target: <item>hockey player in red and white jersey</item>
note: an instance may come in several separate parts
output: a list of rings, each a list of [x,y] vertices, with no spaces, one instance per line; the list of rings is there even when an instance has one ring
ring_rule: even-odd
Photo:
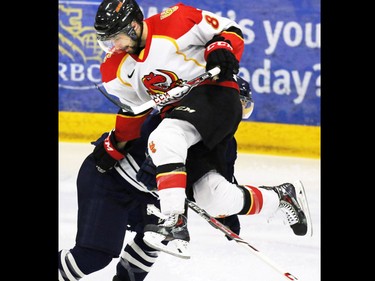
[[[77,178],[77,192],[78,198],[76,243],[71,249],[61,249],[58,254],[58,281],[75,281],[83,279],[107,266],[112,260],[121,254],[116,267],[116,274],[112,281],[143,281],[152,269],[153,264],[157,261],[158,251],[146,245],[143,240],[144,226],[149,223],[158,221],[158,217],[147,215],[148,204],[153,204],[156,209],[159,205],[156,192],[155,167],[150,161],[145,162],[148,136],[156,127],[160,123],[162,115],[154,110],[143,123],[140,137],[127,143],[125,157],[116,164],[113,168],[104,173],[98,172],[95,159],[98,159],[98,151],[107,154],[102,148],[109,133],[105,133],[96,141],[91,143],[95,145],[94,151],[88,155],[81,165]],[[234,166],[237,156],[237,147],[234,137],[226,149],[226,179],[231,182],[236,182],[234,175]],[[250,90],[247,82],[239,78],[238,82],[241,90],[240,94],[244,104],[244,110],[250,114],[253,107]],[[240,231],[240,223],[237,215],[219,219],[237,235]],[[192,173],[188,172],[190,176],[196,174],[195,169],[204,174],[203,158],[196,158],[200,164],[198,168],[193,162],[197,156],[193,153],[189,159],[193,167]],[[135,237],[123,246],[125,235],[129,231],[135,232]]]
[[[165,92],[217,66],[221,67],[217,79],[209,79],[174,100],[159,104],[159,110],[166,113],[161,123],[151,134],[148,141],[148,152],[156,168],[156,177],[161,210],[165,217],[164,221],[159,224],[146,225],[144,242],[151,247],[184,257],[189,257],[187,249],[190,238],[188,234],[185,203],[187,179],[186,164],[188,149],[197,144],[202,145],[205,150],[218,152],[218,159],[222,156],[228,141],[232,139],[242,118],[242,108],[239,96],[239,87],[235,79],[244,47],[243,34],[238,24],[230,19],[180,3],[170,7],[162,12],[145,19],[135,0],[105,0],[99,5],[94,24],[99,44],[107,54],[100,68],[104,88],[110,94],[118,97],[122,103],[131,106],[139,106],[153,98],[163,102]],[[298,235],[306,235],[307,225],[304,213],[296,201],[296,191],[293,185],[266,188],[262,189],[250,186],[240,186],[228,189],[221,176],[215,174],[204,178],[213,182],[224,191],[215,193],[213,198],[208,190],[199,192],[200,201],[211,208],[217,214],[226,216],[231,213],[256,214],[267,208],[276,209],[281,205],[280,201],[288,201],[289,213],[293,213],[292,229]],[[115,128],[96,154],[97,167],[100,172],[106,172],[124,157],[124,148],[127,142],[139,137],[141,125],[150,113],[151,109],[136,115],[122,110],[118,112]],[[164,247],[167,241],[176,242],[174,252]],[[232,200],[219,200],[229,195]]]

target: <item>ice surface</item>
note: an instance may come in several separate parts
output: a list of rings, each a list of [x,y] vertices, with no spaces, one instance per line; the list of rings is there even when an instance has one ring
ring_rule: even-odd
[[[249,154],[239,154],[237,162],[235,175],[240,184],[259,185],[275,185],[300,179],[304,184],[309,203],[313,225],[313,237],[303,237],[295,236],[290,228],[283,221],[281,214],[276,214],[272,220],[268,222],[266,218],[259,215],[251,216],[241,216],[241,237],[252,245],[281,268],[297,277],[300,281],[321,281],[320,210],[320,159],[316,159]],[[161,253],[145,281],[274,281],[288,280],[250,251],[233,241],[228,241],[220,231],[215,229],[191,210],[189,216],[189,229],[191,238],[190,247],[191,259],[187,260]],[[73,247],[75,238],[77,205],[76,192],[76,179],[79,168],[83,160],[92,150],[93,146],[89,144],[73,143],[59,143],[59,249]],[[106,268],[85,277],[81,281],[112,281],[118,259],[114,259]],[[133,237],[133,232],[126,233],[125,243]]]

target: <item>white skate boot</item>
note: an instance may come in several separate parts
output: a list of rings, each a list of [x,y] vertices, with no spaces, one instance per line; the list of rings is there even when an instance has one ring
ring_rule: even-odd
[[[153,224],[149,224],[145,226],[144,231],[144,236],[143,241],[149,246],[153,248],[170,254],[181,258],[188,259],[191,257],[188,251],[188,247],[190,239],[189,233],[187,227],[187,219],[184,215],[180,214],[173,214],[166,216],[154,210],[150,211],[148,208],[149,213],[152,213],[162,218],[164,221],[157,225]]]

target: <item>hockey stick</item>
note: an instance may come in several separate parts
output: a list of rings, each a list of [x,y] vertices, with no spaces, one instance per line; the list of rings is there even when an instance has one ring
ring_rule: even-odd
[[[139,106],[133,107],[126,105],[115,99],[105,92],[100,89],[98,85],[95,84],[99,91],[113,103],[126,111],[138,114],[148,109],[156,106],[162,102],[170,101],[180,93],[187,93],[192,88],[198,85],[203,81],[209,78],[212,78],[221,72],[219,67],[216,67],[208,71],[189,81],[185,82],[180,86],[176,87],[165,93],[166,99],[158,100],[151,99],[151,100]],[[232,239],[249,250],[289,280],[297,280],[299,279],[290,273],[283,270],[266,256],[258,251],[258,250],[224,225],[215,218],[208,214],[205,210],[201,208],[195,203],[187,199],[186,200],[188,206],[201,217],[207,221],[210,225],[224,233],[228,238]],[[148,207],[148,212],[162,218],[165,216],[154,206],[156,208]]]
[[[230,240],[233,240],[250,251],[270,266],[285,277],[286,279],[291,280],[298,280],[298,278],[286,271],[280,268],[276,263],[272,261],[253,246],[228,228],[215,218],[213,217],[206,211],[200,207],[194,202],[187,199],[185,199],[188,206],[191,209],[201,217],[207,221],[210,225],[224,233]],[[169,217],[161,213],[159,209],[152,204],[147,205],[147,213],[155,215],[163,219],[167,219],[165,218]]]
[[[188,206],[196,213],[201,217],[205,219],[210,225],[224,233],[228,238],[232,239],[239,244],[249,250],[254,254],[281,274],[288,280],[298,280],[298,278],[286,271],[282,269],[267,257],[246,241],[244,240],[215,218],[213,217],[195,203],[187,199],[186,199]]]
[[[101,93],[110,101],[117,106],[122,109],[128,112],[134,113],[131,107],[127,105],[122,103],[117,99],[116,99],[109,94],[104,90],[101,89],[98,84],[95,83],[95,85],[100,92]]]
[[[113,103],[128,112],[130,112],[136,115],[145,111],[158,105],[172,100],[176,98],[180,94],[187,93],[194,87],[198,85],[205,80],[214,77],[220,73],[220,67],[216,67],[196,77],[191,80],[184,82],[179,86],[177,86],[166,92],[162,96],[163,98],[151,96],[151,100],[148,101],[141,105],[137,106],[131,106],[124,104],[112,97],[106,92],[103,90],[96,84],[95,85],[100,92],[108,99]]]

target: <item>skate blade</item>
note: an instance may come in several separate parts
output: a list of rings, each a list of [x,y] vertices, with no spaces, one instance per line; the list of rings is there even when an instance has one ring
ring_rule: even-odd
[[[313,234],[312,221],[307,199],[304,187],[301,181],[299,180],[298,180],[293,183],[293,184],[295,188],[297,197],[297,200],[305,214],[307,222],[307,228],[308,228],[307,232],[311,237]]]
[[[166,245],[161,242],[165,240],[166,236],[163,235],[158,233],[148,231],[144,233],[143,241],[148,245],[148,246],[161,251],[180,258],[186,259],[190,259],[190,254],[188,250],[188,248],[189,242],[180,239],[176,239],[169,241]]]

